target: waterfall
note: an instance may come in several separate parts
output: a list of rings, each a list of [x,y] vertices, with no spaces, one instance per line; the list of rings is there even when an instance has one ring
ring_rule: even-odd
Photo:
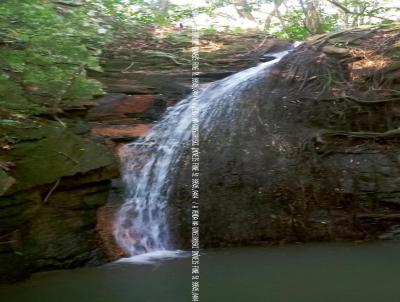
[[[163,117],[146,136],[121,148],[121,157],[123,165],[123,180],[126,187],[126,197],[124,203],[117,214],[115,229],[115,237],[120,247],[128,254],[132,256],[146,253],[173,250],[168,223],[168,199],[174,180],[174,176],[180,160],[185,150],[190,147],[192,114],[191,110],[192,98],[189,96],[174,106],[168,109]],[[269,69],[281,59],[288,51],[271,54],[275,59],[238,73],[210,84],[199,93],[200,124],[201,136],[206,137],[216,120],[222,122],[225,129],[231,129],[237,121],[234,117],[238,109],[236,105],[238,100],[242,97],[247,86],[260,76],[265,76]]]

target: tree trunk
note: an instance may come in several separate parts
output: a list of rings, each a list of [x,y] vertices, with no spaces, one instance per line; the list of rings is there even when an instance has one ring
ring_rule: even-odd
[[[159,12],[163,14],[167,14],[168,13],[169,1],[170,0],[159,0],[158,2],[158,6]]]
[[[317,1],[319,0],[305,0],[307,1],[300,0],[300,3],[304,13],[305,17],[305,25],[308,31],[312,34],[320,34],[324,32],[322,26],[322,19],[321,14],[318,8],[318,4]]]
[[[274,0],[274,7],[273,9],[266,19],[264,25],[264,29],[265,31],[269,31],[271,27],[272,18],[279,15],[279,7],[282,5],[284,1],[282,0]]]
[[[246,0],[234,0],[233,3],[237,12],[241,18],[252,21],[255,21],[255,19],[251,12],[251,7],[247,2]]]

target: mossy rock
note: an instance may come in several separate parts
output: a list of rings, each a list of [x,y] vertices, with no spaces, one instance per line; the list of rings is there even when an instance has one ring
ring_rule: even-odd
[[[24,257],[31,261],[31,269],[36,270],[46,268],[69,268],[78,266],[93,261],[101,261],[102,258],[101,253],[98,249],[98,243],[94,231],[96,223],[96,215],[95,209],[78,211],[74,210],[61,210],[45,205],[30,223],[29,228],[21,237],[21,252]]]
[[[0,198],[0,229],[8,229],[20,226],[28,221],[35,215],[42,205],[40,191],[36,190],[32,190],[17,194]]]
[[[66,128],[55,124],[41,125],[35,128],[27,129],[22,135],[19,130],[13,133],[18,141],[8,153],[3,156],[4,160],[13,162],[16,166],[10,172],[10,176],[16,179],[16,183],[6,192],[8,194],[24,190],[41,185],[54,183],[63,177],[86,173],[92,170],[115,165],[115,159],[111,152],[104,146],[86,138],[77,135]]]
[[[0,196],[1,196],[15,183],[15,179],[7,174],[7,173],[0,169]]]

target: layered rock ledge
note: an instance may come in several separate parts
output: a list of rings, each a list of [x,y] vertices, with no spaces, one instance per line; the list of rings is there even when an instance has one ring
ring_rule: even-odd
[[[2,189],[0,199],[0,243],[1,279],[10,281],[15,280],[33,271],[61,268],[70,268],[86,264],[98,264],[106,261],[99,238],[94,231],[96,224],[96,209],[107,202],[111,180],[118,176],[118,167],[115,156],[103,145],[94,141],[86,135],[88,129],[81,123],[65,127],[56,122],[44,122],[40,120],[16,120],[13,125],[1,127],[6,128],[9,144],[2,144],[2,163],[7,166],[1,177]]]

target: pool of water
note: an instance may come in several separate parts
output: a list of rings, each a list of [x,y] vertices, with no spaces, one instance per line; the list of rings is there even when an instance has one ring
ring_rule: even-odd
[[[201,258],[201,270],[200,293],[201,301],[210,302],[248,302],[355,302],[400,301],[400,243],[376,243],[374,244],[333,244],[301,245],[261,248],[241,248],[205,250]],[[17,284],[0,286],[0,301],[5,302],[182,302],[191,302],[191,267],[189,258],[179,258],[172,260],[148,264],[117,263],[101,267],[49,272],[36,274],[28,280]]]

